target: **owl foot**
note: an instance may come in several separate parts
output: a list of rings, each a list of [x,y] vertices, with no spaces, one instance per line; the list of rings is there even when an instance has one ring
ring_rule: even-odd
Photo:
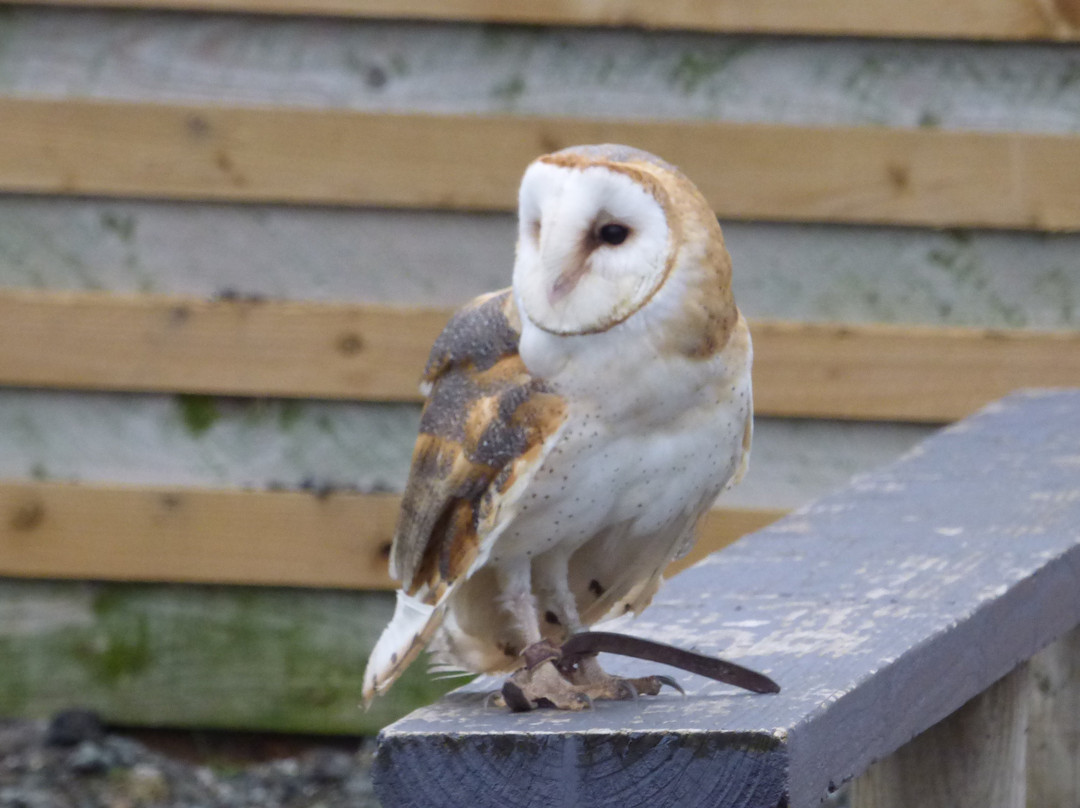
[[[551,659],[542,662],[532,669],[525,667],[511,675],[504,684],[501,693],[503,704],[514,712],[525,712],[541,707],[578,711],[592,707],[592,699],[564,677]]]
[[[563,676],[594,700],[634,700],[640,695],[654,696],[659,694],[665,684],[685,696],[685,690],[670,676],[659,675],[631,678],[626,678],[609,674],[601,668],[595,656],[588,656],[569,664],[564,658],[557,664]]]
[[[515,712],[523,712],[542,707],[577,711],[592,707],[594,700],[634,700],[640,695],[657,695],[665,685],[684,693],[676,681],[669,676],[651,676],[635,678],[612,676],[601,669],[594,656],[578,659],[565,665],[559,649],[545,641],[529,647],[522,653],[527,665],[507,678],[501,691],[493,700],[496,705],[505,706]]]
[[[661,663],[758,693],[779,693],[780,687],[767,676],[722,659],[627,635],[604,632],[583,632],[571,636],[559,649],[546,640],[530,646],[522,653],[526,665],[507,680],[494,703],[520,712],[542,707],[576,710],[586,709],[595,700],[629,700],[641,695],[657,695],[665,685],[686,694],[672,677],[658,675],[635,678],[616,677],[603,671],[596,659],[598,653],[607,652]]]

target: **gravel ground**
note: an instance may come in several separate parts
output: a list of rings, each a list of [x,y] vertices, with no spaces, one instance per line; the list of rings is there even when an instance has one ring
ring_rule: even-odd
[[[370,770],[372,743],[363,743],[356,752],[334,747],[313,745],[290,756],[269,761],[240,763],[189,761],[160,752],[131,737],[107,730],[92,713],[73,711],[57,715],[51,722],[20,722],[0,720],[0,808],[346,808],[379,808],[371,786]]]

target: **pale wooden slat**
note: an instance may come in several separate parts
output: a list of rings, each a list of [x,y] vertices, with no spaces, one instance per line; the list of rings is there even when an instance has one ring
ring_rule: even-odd
[[[662,29],[685,29],[724,32],[993,39],[1012,40],[1035,39],[1075,40],[1080,26],[1080,15],[1074,2],[1025,0],[965,0],[945,4],[930,0],[910,0],[901,4],[887,0],[831,0],[809,3],[792,0],[762,0],[750,3],[733,0],[676,0],[660,4],[651,0],[602,0],[586,3],[564,0],[537,2],[486,0],[7,0],[11,2],[74,6],[193,10],[282,14],[319,14],[376,18],[394,18],[551,25],[610,25]]]
[[[1037,686],[1032,691],[1027,738],[1027,780],[1029,804],[1035,806],[1080,805],[1080,624],[1073,631],[1041,651],[1030,662],[1033,679]]]
[[[396,496],[339,494],[320,497],[309,493],[170,488],[131,488],[31,482],[0,482],[0,575],[37,578],[191,582],[375,589],[389,587],[385,547],[391,538],[399,500]]]
[[[1023,808],[1027,805],[1025,784],[1026,740],[1032,677],[1027,663],[1012,672],[884,759],[876,762],[853,783],[851,803],[855,808],[954,808],[958,806],[994,806],[998,808]]]
[[[1080,331],[1041,332],[886,325],[849,326],[771,322],[751,324],[755,348],[754,383],[756,411],[778,416],[937,422],[958,419],[1018,388],[1080,386]]]
[[[417,381],[433,340],[450,315],[449,310],[296,302],[215,302],[175,297],[15,291],[0,291],[0,386],[371,400],[419,400]],[[797,417],[942,422],[957,419],[1018,387],[1080,386],[1080,333],[1011,331],[884,325],[841,325],[758,321],[751,324],[755,347],[755,407],[758,414]]]
[[[1080,136],[872,128],[820,128],[691,121],[654,122],[490,116],[395,115],[326,110],[227,108],[92,101],[2,99],[0,107],[0,191],[482,210],[511,210],[522,169],[538,154],[580,143],[625,142],[654,152],[677,164],[696,182],[721,217],[731,218],[1061,230],[1080,229],[1080,206],[1075,205],[1075,188],[1080,186]]]
[[[38,578],[215,583],[361,589],[395,588],[387,573],[388,552],[399,505],[398,496],[379,494],[280,492],[185,488],[137,487],[10,481],[0,482],[0,576]],[[693,553],[679,563],[678,570],[783,515],[780,510],[724,509],[709,513]]]
[[[150,392],[214,393],[227,395],[366,399],[373,400],[419,400],[419,376],[431,345],[449,316],[449,311],[276,301],[208,301],[190,298],[79,293],[46,293],[0,290],[0,385]]]

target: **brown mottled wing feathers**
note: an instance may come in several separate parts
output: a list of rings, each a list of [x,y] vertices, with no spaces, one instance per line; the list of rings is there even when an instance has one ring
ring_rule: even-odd
[[[451,583],[469,570],[481,546],[483,515],[509,475],[514,461],[544,441],[561,412],[561,400],[528,374],[516,350],[520,334],[515,306],[509,289],[474,300],[454,316],[434,344],[423,378],[430,385],[391,553],[391,569],[408,593],[421,596],[425,602],[436,603]]]

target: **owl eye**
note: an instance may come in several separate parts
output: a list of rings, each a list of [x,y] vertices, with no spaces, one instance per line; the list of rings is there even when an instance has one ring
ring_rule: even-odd
[[[630,229],[623,225],[614,223],[610,223],[602,226],[599,230],[599,237],[602,242],[611,245],[617,245],[621,244],[626,240],[630,233]]]

